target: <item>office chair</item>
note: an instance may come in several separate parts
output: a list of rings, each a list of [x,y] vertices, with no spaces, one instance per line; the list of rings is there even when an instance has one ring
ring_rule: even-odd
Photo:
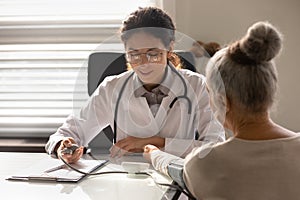
[[[126,71],[127,70],[126,61],[124,53],[112,52],[95,52],[90,55],[88,59],[88,93],[90,97],[102,81],[103,81],[105,77],[112,75],[116,75]],[[111,127],[107,126],[90,142],[89,147],[94,148],[109,149],[113,142],[113,132]],[[188,69],[195,72],[195,68],[194,63],[195,65],[194,55],[190,52],[181,51],[176,53],[180,58],[183,63],[183,68]]]
[[[127,70],[125,57],[123,53],[111,52],[95,52],[97,53],[93,53],[89,56],[88,63],[88,93],[90,97],[92,94],[103,80],[104,80],[105,77],[112,75],[116,75],[126,71]]]
[[[126,71],[127,69],[126,65],[126,61],[123,53],[111,52],[97,52],[91,54],[88,59],[88,93],[90,97],[102,81],[103,81],[105,77],[112,75],[116,75]],[[109,153],[109,150],[113,143],[113,137],[114,135],[111,127],[107,126],[88,144],[89,148],[97,151],[101,151],[101,153]]]
[[[174,52],[178,55],[181,60],[183,66],[182,67],[183,69],[187,69],[191,71],[196,72],[195,61],[195,59],[194,54],[188,51],[176,51]]]

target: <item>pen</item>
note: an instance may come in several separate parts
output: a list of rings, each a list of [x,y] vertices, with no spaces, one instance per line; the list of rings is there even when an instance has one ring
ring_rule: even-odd
[[[57,177],[45,177],[33,176],[29,176],[28,179],[28,181],[37,181],[41,180],[46,181],[56,181],[57,179]]]
[[[53,177],[41,176],[13,176],[11,177],[6,179],[8,180],[12,180],[27,181],[57,181],[58,179],[57,177]]]
[[[63,165],[60,165],[56,167],[54,167],[44,171],[44,173],[48,173],[59,170],[60,169],[62,169],[66,167],[64,163]]]

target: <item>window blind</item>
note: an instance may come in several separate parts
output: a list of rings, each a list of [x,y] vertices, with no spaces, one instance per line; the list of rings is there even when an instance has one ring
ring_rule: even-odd
[[[88,98],[87,94],[86,65],[89,54],[96,49],[99,44],[116,33],[127,14],[141,6],[154,5],[151,0],[137,1],[110,0],[5,0],[0,0],[0,137],[47,137],[54,132],[64,121],[67,116],[81,107]],[[116,50],[121,47],[113,44],[110,40],[111,44],[107,44],[107,51]]]

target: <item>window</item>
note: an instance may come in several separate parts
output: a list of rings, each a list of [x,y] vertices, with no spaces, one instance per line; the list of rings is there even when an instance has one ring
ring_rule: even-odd
[[[86,75],[85,64],[89,55],[100,43],[116,33],[127,14],[140,6],[154,5],[154,1],[148,0],[127,1],[123,0],[0,0],[0,137],[47,137],[54,132],[63,122],[68,114],[72,113],[73,109],[78,110],[87,97]],[[109,45],[109,47],[119,48],[117,46]]]

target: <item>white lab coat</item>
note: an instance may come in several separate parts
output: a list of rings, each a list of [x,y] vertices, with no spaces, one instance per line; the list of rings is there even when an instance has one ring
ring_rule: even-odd
[[[170,104],[175,97],[185,94],[184,84],[178,75],[168,67],[165,78],[161,84],[170,89],[168,96],[163,99],[155,117],[152,114],[145,97],[135,97],[134,90],[141,86],[141,82],[133,71],[128,71],[118,75],[107,77],[99,86],[89,100],[87,104],[81,111],[79,116],[70,115],[56,133],[50,136],[49,140],[46,146],[46,151],[51,154],[56,144],[65,137],[73,137],[78,144],[85,146],[104,128],[109,124],[113,129],[115,107],[122,87],[129,76],[134,73],[128,81],[121,96],[117,117],[117,141],[128,136],[132,136],[144,138],[157,135],[165,138],[165,151],[172,154],[183,157],[195,147],[199,146],[204,142],[219,142],[225,139],[224,131],[222,127],[213,116],[209,106],[209,98],[206,89],[204,76],[187,70],[178,70],[185,82],[187,87],[187,95],[191,101],[191,115],[188,114],[188,105],[187,100],[181,98],[174,104],[173,108],[169,108]],[[199,137],[195,141],[195,132],[199,132]]]

